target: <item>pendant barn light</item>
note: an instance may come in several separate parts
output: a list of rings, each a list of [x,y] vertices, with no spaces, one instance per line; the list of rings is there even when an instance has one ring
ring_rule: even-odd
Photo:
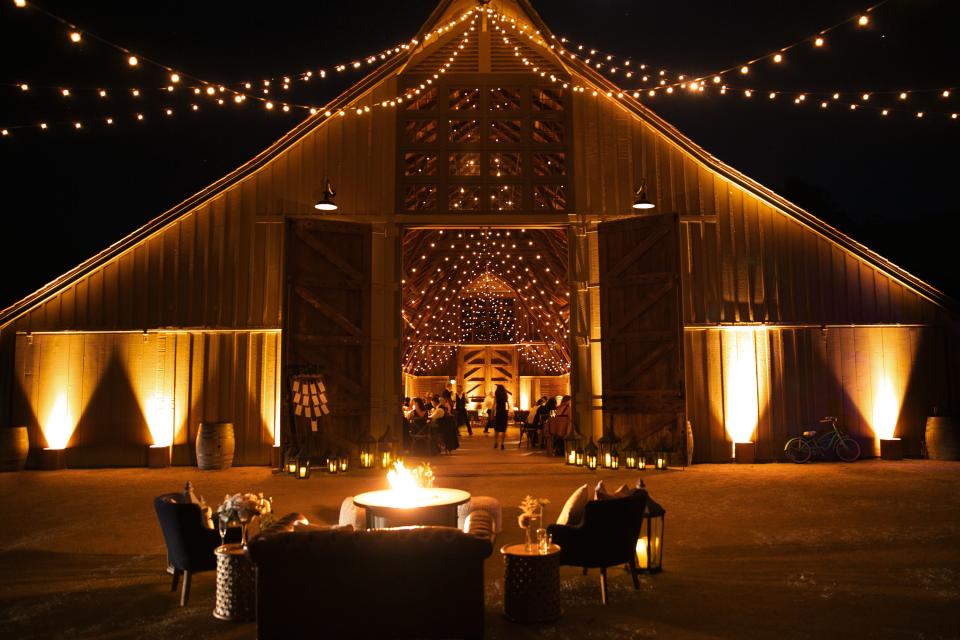
[[[635,201],[631,208],[638,210],[650,210],[656,207],[654,204],[648,200],[646,190],[646,181],[642,180],[639,188],[636,193]]]
[[[319,202],[315,204],[315,209],[323,211],[335,211],[339,208],[333,200],[336,194],[328,177],[325,180],[325,185],[323,193],[323,197]]]

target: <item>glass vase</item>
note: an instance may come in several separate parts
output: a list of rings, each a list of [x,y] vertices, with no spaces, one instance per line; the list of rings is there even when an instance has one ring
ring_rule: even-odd
[[[526,541],[525,542],[525,550],[532,553],[537,547],[536,532],[539,527],[540,529],[540,518],[536,516],[529,517],[529,523],[525,530]]]

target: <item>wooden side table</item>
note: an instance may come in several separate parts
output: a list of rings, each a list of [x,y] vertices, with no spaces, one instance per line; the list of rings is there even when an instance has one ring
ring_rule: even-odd
[[[256,578],[255,567],[246,555],[243,546],[237,542],[220,546],[215,549],[217,561],[217,574],[215,608],[212,614],[218,619],[232,621],[251,621],[255,619],[256,587]]]
[[[560,568],[560,546],[552,545],[547,553],[540,553],[535,547],[533,551],[527,551],[525,544],[515,544],[502,546],[501,551],[505,564],[504,591],[504,617],[514,622],[531,623],[553,621],[561,616],[559,566]]]

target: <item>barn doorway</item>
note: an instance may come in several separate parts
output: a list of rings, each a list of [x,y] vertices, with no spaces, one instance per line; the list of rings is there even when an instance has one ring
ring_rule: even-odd
[[[470,415],[482,420],[484,398],[500,384],[508,391],[512,425],[542,397],[570,395],[570,286],[568,274],[568,237],[566,228],[483,228],[408,229],[402,236],[402,303],[403,345],[401,357],[404,397],[429,399],[449,389],[467,395]]]

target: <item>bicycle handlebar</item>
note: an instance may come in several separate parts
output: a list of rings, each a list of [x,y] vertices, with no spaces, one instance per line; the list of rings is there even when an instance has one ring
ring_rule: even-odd
[[[837,417],[827,416],[820,419],[819,423],[823,424],[832,423],[836,423],[837,421]]]

